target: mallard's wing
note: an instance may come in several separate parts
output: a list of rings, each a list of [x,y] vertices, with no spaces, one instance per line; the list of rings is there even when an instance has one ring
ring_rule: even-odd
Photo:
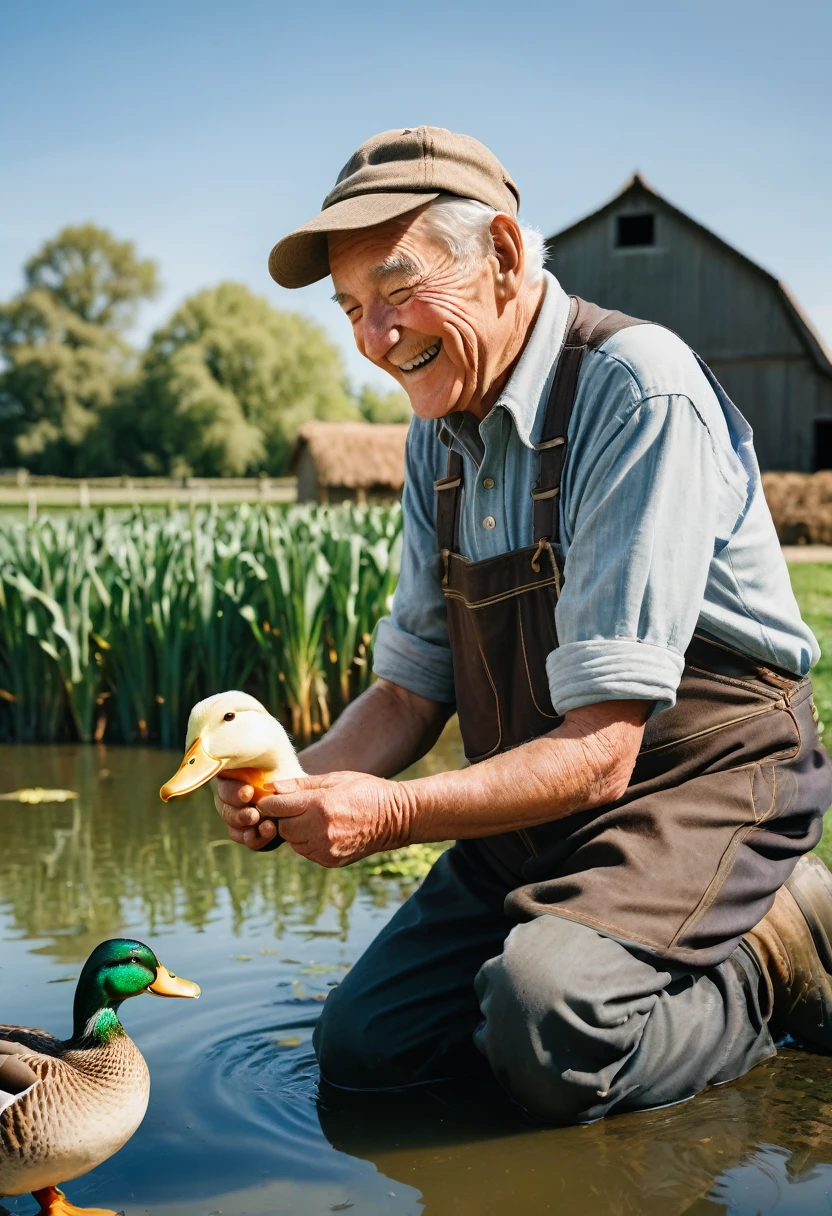
[[[62,1055],[67,1045],[45,1030],[37,1028],[0,1024],[0,1051],[4,1050],[3,1045],[22,1046],[32,1053],[56,1057]]]
[[[39,1072],[32,1065],[37,1066],[39,1061],[45,1062],[51,1058],[32,1051],[29,1047],[21,1043],[8,1040],[0,1040],[0,1114],[32,1089],[40,1080]]]

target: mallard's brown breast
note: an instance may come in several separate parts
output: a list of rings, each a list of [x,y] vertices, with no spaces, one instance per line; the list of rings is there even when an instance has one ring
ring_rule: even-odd
[[[126,1033],[105,1045],[76,1049],[52,1039],[53,1053],[20,1057],[38,1074],[38,1083],[0,1114],[0,1194],[15,1195],[67,1181],[97,1166],[121,1148],[137,1129],[146,1111],[150,1086],[149,1074],[144,1058]],[[49,1046],[42,1042],[40,1052]]]

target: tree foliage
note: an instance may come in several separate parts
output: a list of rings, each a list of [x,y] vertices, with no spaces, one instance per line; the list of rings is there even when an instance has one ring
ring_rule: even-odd
[[[299,315],[280,312],[240,284],[225,283],[192,296],[178,309],[167,325],[153,335],[142,363],[140,381],[135,392],[124,396],[105,417],[111,464],[119,470],[161,474],[238,475],[263,471],[276,474],[285,470],[291,442],[303,422],[313,418],[336,420],[359,416],[347,390],[340,355],[319,327]]]
[[[128,474],[218,476],[285,472],[292,442],[303,423],[312,419],[345,420],[363,417],[372,422],[408,421],[411,413],[406,395],[398,390],[384,394],[366,386],[355,399],[347,388],[340,354],[321,328],[302,316],[281,312],[240,284],[224,283],[191,296],[154,335],[140,358],[124,338],[140,303],[156,294],[158,283],[156,264],[137,255],[134,244],[90,223],[63,228],[24,265],[24,290],[0,309],[0,467],[27,466],[31,471],[71,476]]]
[[[360,391],[358,399],[358,409],[365,420],[374,423],[409,423],[412,415],[409,399],[404,391],[397,389],[386,393],[382,393],[366,385]]]
[[[158,288],[157,268],[152,260],[138,258],[133,242],[117,240],[109,231],[88,223],[83,225],[66,227],[26,263],[24,270],[27,288],[47,292],[66,309],[85,322],[121,333],[134,319],[138,302],[153,296]]]
[[[0,377],[0,465],[23,464],[33,470],[71,475],[86,472],[86,441],[103,413],[130,382],[132,373],[131,351],[120,335],[139,301],[156,291],[156,269],[152,262],[139,259],[131,242],[117,240],[107,231],[88,224],[65,229],[45,245],[24,267],[26,287],[15,299],[0,307],[0,352],[4,364]]]

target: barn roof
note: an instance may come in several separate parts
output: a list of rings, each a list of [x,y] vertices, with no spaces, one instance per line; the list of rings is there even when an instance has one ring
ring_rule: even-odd
[[[548,238],[545,244],[552,249],[563,238],[611,212],[627,197],[640,195],[654,202],[681,222],[703,235],[712,243],[764,280],[776,293],[799,338],[815,364],[826,375],[832,376],[832,358],[806,316],[783,282],[700,223],[672,204],[647,183],[640,173],[635,172],[617,194],[601,207]]]
[[[384,486],[400,492],[404,482],[405,443],[409,424],[377,424],[365,422],[338,422],[310,421],[300,429],[292,454],[289,471],[295,473],[303,451],[308,450],[314,464],[319,484],[323,486],[340,486],[354,488]]]

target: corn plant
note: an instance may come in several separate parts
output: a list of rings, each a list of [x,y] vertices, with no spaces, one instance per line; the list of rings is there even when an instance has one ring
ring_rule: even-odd
[[[233,686],[259,695],[302,741],[322,731],[371,678],[372,637],[379,618],[387,612],[398,573],[401,523],[399,506],[249,507],[83,513],[25,524],[0,518],[0,738],[17,741],[102,739],[181,746],[190,705],[208,694]]]
[[[293,528],[287,521],[273,520],[268,531],[267,547],[250,567],[260,581],[260,601],[265,609],[263,627],[259,625],[255,610],[247,605],[244,614],[249,621],[257,644],[265,654],[269,700],[274,704],[283,701],[288,705],[293,735],[306,739],[329,726],[330,718],[324,676],[322,647],[325,611],[331,570],[322,550],[320,532],[316,522],[300,517]]]

